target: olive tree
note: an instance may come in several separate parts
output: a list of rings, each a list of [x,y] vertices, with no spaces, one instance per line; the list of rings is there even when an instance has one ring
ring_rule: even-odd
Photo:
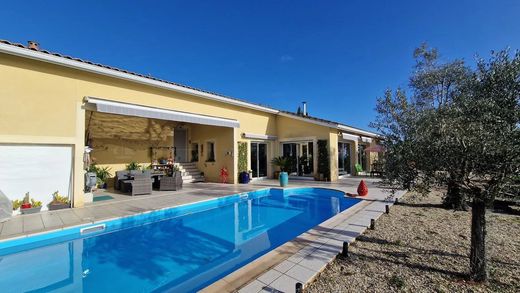
[[[489,60],[479,59],[474,69],[465,66],[462,60],[443,64],[437,64],[437,52],[424,46],[416,50],[417,66],[411,78],[410,87],[411,93],[408,98],[404,90],[387,91],[383,98],[378,99],[377,109],[378,115],[373,124],[384,136],[383,142],[387,148],[385,167],[388,182],[412,189],[416,189],[426,192],[434,185],[446,186],[453,199],[457,202],[453,207],[463,206],[466,200],[471,203],[472,211],[470,263],[470,278],[480,282],[487,279],[485,239],[486,233],[486,208],[517,175],[520,169],[520,54],[511,55],[508,51],[494,52]]]

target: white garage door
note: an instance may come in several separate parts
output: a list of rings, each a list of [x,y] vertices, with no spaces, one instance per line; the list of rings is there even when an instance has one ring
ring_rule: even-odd
[[[47,204],[52,200],[52,193],[58,190],[61,195],[70,197],[72,193],[72,147],[68,146],[0,145],[0,189],[9,199],[22,199],[26,192],[30,192],[30,197],[43,202],[42,210],[47,210]]]

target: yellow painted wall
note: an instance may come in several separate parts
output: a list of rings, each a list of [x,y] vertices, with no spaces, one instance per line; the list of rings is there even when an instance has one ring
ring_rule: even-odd
[[[234,156],[238,156],[235,149],[236,141],[234,137],[234,130],[231,128],[220,127],[201,125],[191,125],[191,142],[199,142],[199,160],[197,163],[198,169],[203,172],[206,180],[213,182],[220,182],[220,172],[221,168],[227,168],[229,174],[228,181],[230,183],[235,183],[236,177],[231,174],[235,174],[235,167]],[[215,143],[215,162],[208,162],[208,148],[207,143],[211,141]],[[201,145],[203,146],[201,151]]]
[[[277,135],[279,140],[295,138],[308,137],[315,137],[319,139],[329,139],[329,127],[318,125],[304,121],[291,118],[283,116],[279,116],[277,119]]]
[[[330,129],[328,143],[329,154],[330,168],[330,177],[331,181],[337,181],[338,179],[338,131],[335,129]]]

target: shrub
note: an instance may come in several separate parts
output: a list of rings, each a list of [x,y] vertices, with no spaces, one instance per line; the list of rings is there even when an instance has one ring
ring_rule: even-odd
[[[65,204],[69,204],[69,199],[67,197],[59,195],[59,192],[57,191],[56,190],[53,194],[53,200],[50,202],[53,204],[57,204],[61,203]]]
[[[130,162],[127,166],[126,164],[126,169],[129,170],[139,170],[141,169],[141,165],[138,163],[134,161]]]
[[[247,153],[248,149],[247,146],[247,142],[238,142],[238,169],[239,173],[246,171],[247,171]]]
[[[402,277],[395,275],[393,275],[389,280],[389,281],[390,286],[397,287],[395,288],[401,289],[405,286],[405,282]]]
[[[318,140],[317,144],[318,146],[318,174],[323,174],[325,180],[330,180],[330,164],[329,153],[327,147],[328,141],[326,140]]]

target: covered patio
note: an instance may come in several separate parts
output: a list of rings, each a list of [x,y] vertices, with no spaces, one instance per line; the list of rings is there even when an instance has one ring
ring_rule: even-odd
[[[129,192],[128,188],[121,188],[121,180],[129,181],[134,179],[135,172],[117,180],[116,171],[122,171],[137,168],[145,171],[146,176],[152,181],[155,188],[164,190],[160,184],[160,177],[176,175],[174,171],[179,171],[184,182],[206,181],[215,182],[220,181],[220,169],[225,168],[233,172],[234,168],[233,156],[235,141],[235,129],[240,124],[235,120],[169,110],[88,97],[86,101],[85,130],[85,145],[92,149],[89,155],[91,164],[95,164],[97,168],[105,168],[109,173],[108,178],[100,183],[106,183],[107,187]],[[133,168],[128,167],[132,162]],[[145,193],[150,194],[151,190]],[[232,181],[234,176],[230,176]]]

